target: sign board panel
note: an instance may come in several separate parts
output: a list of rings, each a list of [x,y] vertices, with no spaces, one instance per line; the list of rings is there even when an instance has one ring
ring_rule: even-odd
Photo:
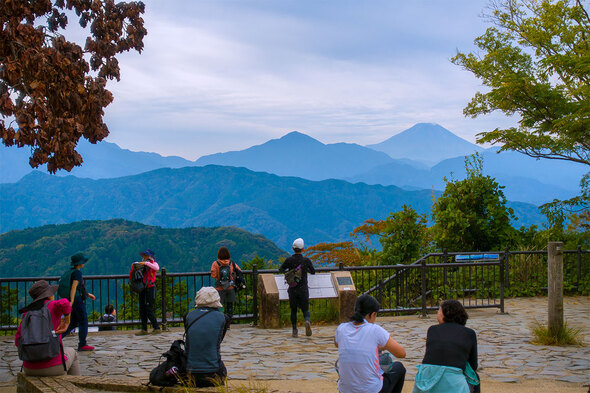
[[[332,281],[331,273],[317,273],[314,275],[307,274],[310,299],[323,298],[334,298],[338,297]],[[275,279],[279,293],[279,300],[288,300],[288,291],[287,293],[288,286],[285,281],[284,275],[275,275]]]
[[[338,285],[341,286],[349,285],[353,285],[352,278],[350,277],[336,277]]]

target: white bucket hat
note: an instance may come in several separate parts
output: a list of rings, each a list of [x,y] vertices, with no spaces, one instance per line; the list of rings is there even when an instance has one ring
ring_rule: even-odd
[[[222,306],[220,301],[220,297],[218,292],[215,288],[211,287],[202,287],[197,293],[195,297],[195,307],[200,308],[200,307],[221,308]]]

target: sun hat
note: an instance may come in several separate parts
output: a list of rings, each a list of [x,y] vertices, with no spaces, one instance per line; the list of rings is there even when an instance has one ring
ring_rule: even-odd
[[[140,255],[141,256],[145,256],[143,255],[150,257],[154,257],[155,254],[154,253],[151,249],[146,249],[145,251],[139,253]]]
[[[88,260],[88,259],[84,254],[80,252],[81,253],[77,253],[72,256],[71,257],[71,265],[74,266],[85,264]]]
[[[215,288],[211,287],[202,287],[197,293],[195,299],[195,307],[199,308],[203,307],[218,308],[223,307],[220,301],[220,297],[218,292]]]
[[[302,238],[297,238],[293,243],[292,248],[294,249],[303,250],[304,248],[304,242]]]
[[[46,280],[39,280],[34,283],[28,291],[29,295],[33,298],[33,302],[53,296],[57,291],[59,285],[50,286]]]

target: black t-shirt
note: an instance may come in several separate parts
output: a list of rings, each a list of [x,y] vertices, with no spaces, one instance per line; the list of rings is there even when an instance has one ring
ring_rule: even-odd
[[[301,255],[303,254],[295,254],[285,260],[279,269],[280,272],[284,272],[296,268],[301,264],[302,274],[301,281],[294,287],[289,289],[308,288],[308,284],[307,273],[315,274],[315,269],[313,265],[309,259]]]
[[[76,293],[78,296],[79,294],[83,301],[84,300],[88,297],[88,293],[86,289],[82,273],[79,269],[74,269],[70,277],[71,277],[70,282],[70,286],[73,282],[74,281],[78,281],[78,283]]]
[[[425,355],[422,363],[436,365],[455,367],[464,370],[467,362],[469,362],[473,370],[477,370],[478,363],[477,358],[477,344],[476,333],[471,329],[456,323],[449,322],[436,325],[430,327],[427,332],[426,349]]]

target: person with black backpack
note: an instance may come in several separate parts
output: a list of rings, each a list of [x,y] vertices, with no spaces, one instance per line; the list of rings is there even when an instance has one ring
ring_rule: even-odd
[[[224,313],[230,317],[230,322],[233,315],[233,306],[236,301],[236,291],[239,289],[245,288],[242,271],[238,265],[230,259],[230,251],[225,247],[220,247],[218,251],[217,260],[212,263],[211,270],[211,276],[215,281],[215,287],[218,291],[220,296],[220,300],[223,305]]]
[[[133,286],[134,272],[141,268],[142,273],[143,285],[139,291],[139,310],[142,326],[140,332],[137,332],[136,335],[145,335],[149,334],[148,329],[148,318],[151,323],[153,328],[152,334],[156,334],[162,332],[154,312],[154,307],[156,296],[156,289],[155,284],[157,272],[159,271],[159,266],[155,258],[154,252],[150,249],[139,253],[143,260],[139,262],[134,262],[130,274],[130,281]]]
[[[70,322],[71,304],[67,298],[55,300],[55,294],[58,289],[58,285],[50,286],[46,280],[41,280],[34,283],[28,292],[33,299],[32,303],[19,310],[23,315],[15,336],[15,343],[18,349],[19,357],[23,362],[23,370],[26,375],[37,376],[57,376],[66,374],[73,375],[80,375],[80,368],[77,353],[73,348],[68,347],[64,348],[62,343],[60,334],[66,330]]]
[[[293,242],[293,247],[294,254],[285,260],[279,269],[280,272],[284,272],[288,287],[289,304],[291,312],[292,336],[298,337],[297,320],[297,311],[299,307],[303,314],[305,322],[306,336],[312,336],[309,307],[309,293],[307,273],[315,274],[315,269],[310,260],[302,255],[304,248],[304,243],[303,239],[299,238]]]
[[[65,298],[69,300],[72,307],[72,314],[69,326],[66,331],[62,334],[62,338],[67,336],[76,328],[78,328],[78,351],[91,351],[95,349],[93,346],[88,345],[86,340],[88,331],[88,319],[86,305],[86,299],[95,300],[95,296],[87,291],[81,270],[89,259],[82,253],[77,253],[71,257],[71,268],[62,275],[59,281],[58,294],[61,298]]]

